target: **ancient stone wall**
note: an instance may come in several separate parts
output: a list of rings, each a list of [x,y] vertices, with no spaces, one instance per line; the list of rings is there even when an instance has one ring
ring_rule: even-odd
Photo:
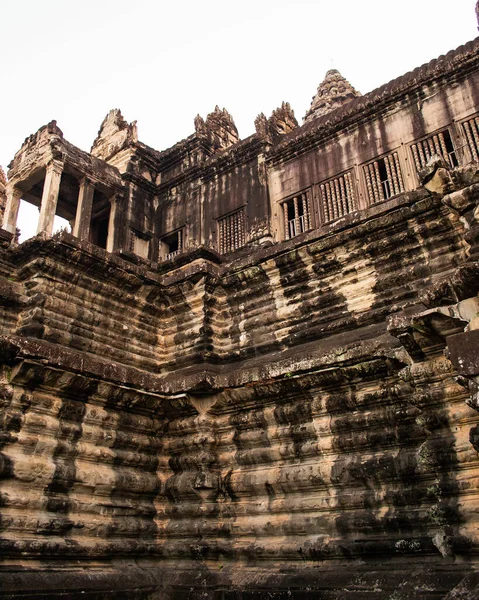
[[[474,41],[362,97],[337,71],[327,73],[300,128],[289,103],[255,120],[256,133],[241,141],[230,113],[218,107],[205,118],[195,117],[195,133],[162,153],[139,142],[136,128],[116,108],[104,119],[90,154],[70,145],[54,121],[26,139],[4,179],[0,170],[0,204],[6,208],[0,238],[0,585],[4,599],[31,600],[62,598],[180,600],[296,599],[463,600],[479,597],[477,489],[479,480],[479,266],[479,105],[478,86],[479,40]],[[21,198],[40,207],[38,236],[20,245],[16,241],[16,221]],[[55,213],[68,219],[73,231],[51,235]]]
[[[361,223],[332,227],[329,236],[318,235],[261,250],[232,264],[212,254],[193,251],[184,264],[156,270],[134,265],[65,233],[48,240],[38,239],[1,250],[4,269],[2,303],[11,316],[5,320],[1,349],[3,365],[2,512],[2,576],[6,597],[53,597],[64,592],[68,597],[191,598],[260,598],[264,597],[341,598],[360,592],[368,598],[446,598],[451,590],[475,589],[477,454],[468,436],[479,424],[478,413],[467,405],[471,395],[444,352],[449,336],[460,335],[477,310],[477,284],[455,283],[453,299],[443,283],[458,281],[470,253],[463,216],[478,203],[477,175],[473,168],[456,171],[454,189],[442,197],[414,191],[393,209],[372,211]]]

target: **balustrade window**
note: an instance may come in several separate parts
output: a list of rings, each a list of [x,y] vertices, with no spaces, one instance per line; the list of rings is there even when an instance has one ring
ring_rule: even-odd
[[[308,197],[306,193],[304,193],[282,203],[284,222],[284,231],[285,239],[289,239],[298,235],[310,229],[311,227],[311,214]]]
[[[219,252],[223,254],[237,250],[245,244],[245,217],[244,208],[218,220],[218,242]]]
[[[463,123],[462,125],[468,144],[472,157],[475,162],[479,162],[479,118],[475,117]]]
[[[364,171],[368,195],[370,203],[374,203],[386,200],[405,191],[400,166],[398,154],[394,152],[369,164],[364,167]]]
[[[357,209],[354,190],[352,174],[349,172],[335,179],[331,180],[320,185],[323,211],[325,222],[328,222],[352,212]]]
[[[434,155],[438,155],[444,159],[452,167],[458,166],[458,161],[452,140],[449,132],[447,129],[423,140],[411,146],[412,153],[417,171],[425,167],[430,158]]]
[[[184,245],[184,229],[180,229],[175,231],[161,239],[160,244],[160,258],[167,260],[171,259],[178,255],[183,251]]]

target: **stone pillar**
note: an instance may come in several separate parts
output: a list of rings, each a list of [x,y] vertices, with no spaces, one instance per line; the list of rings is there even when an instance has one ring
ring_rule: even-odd
[[[92,209],[94,190],[93,184],[85,177],[80,183],[80,188],[79,192],[77,208],[72,234],[82,240],[88,240],[89,238]]]
[[[41,203],[39,221],[37,230],[37,234],[43,233],[47,236],[51,236],[53,231],[53,226],[60,186],[61,177],[63,169],[63,163],[56,161],[52,161],[47,167]]]
[[[16,227],[21,198],[23,194],[23,191],[16,187],[7,185],[7,191],[6,189],[7,198],[3,220],[3,228],[11,233],[16,234]]]
[[[110,199],[111,206],[110,211],[108,229],[108,233],[106,245],[106,250],[109,252],[113,252],[114,248],[115,238],[115,218],[117,209],[118,201],[118,195],[113,195]]]

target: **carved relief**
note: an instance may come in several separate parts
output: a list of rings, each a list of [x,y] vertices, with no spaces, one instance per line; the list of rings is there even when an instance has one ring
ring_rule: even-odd
[[[138,141],[138,137],[136,121],[129,123],[124,119],[119,109],[112,109],[105,118],[102,123],[97,137],[93,143],[91,150],[92,155],[105,160],[109,159],[121,150],[126,148]]]
[[[271,116],[268,120],[263,113],[260,113],[255,120],[256,133],[261,137],[266,139],[271,142],[281,136],[291,132],[298,127],[298,124],[293,111],[289,103],[283,102],[281,106],[273,111]]]
[[[221,110],[217,105],[214,111],[208,114],[205,121],[200,115],[196,116],[194,120],[196,135],[215,151],[226,149],[237,142],[239,138],[237,129],[232,117],[225,108]]]
[[[361,95],[336,69],[330,69],[327,73],[323,81],[318,87],[316,95],[313,97],[311,105],[304,118],[304,122],[308,122],[315,118],[323,116],[336,109],[348,103]]]

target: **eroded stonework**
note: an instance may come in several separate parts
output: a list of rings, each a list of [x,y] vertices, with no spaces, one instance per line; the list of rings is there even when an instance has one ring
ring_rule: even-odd
[[[346,103],[312,112],[300,128],[288,103],[256,120],[256,134],[240,141],[232,116],[223,109],[195,119],[195,134],[161,153],[138,141],[137,128],[114,109],[105,117],[90,154],[70,144],[54,121],[28,138],[11,163],[7,181],[0,175],[0,197],[6,200],[0,243],[1,376],[0,499],[0,577],[3,599],[110,598],[178,600],[296,599],[461,600],[479,598],[478,550],[479,412],[479,38],[362,97],[348,91]],[[15,243],[16,221],[21,198],[40,207],[38,236],[21,244]],[[52,234],[54,213],[68,219],[72,231]]]
[[[325,78],[318,87],[316,95],[313,97],[311,105],[305,116],[305,122],[309,121],[327,114],[332,111],[343,106],[355,98],[362,95],[335,69],[331,69],[326,74]]]

